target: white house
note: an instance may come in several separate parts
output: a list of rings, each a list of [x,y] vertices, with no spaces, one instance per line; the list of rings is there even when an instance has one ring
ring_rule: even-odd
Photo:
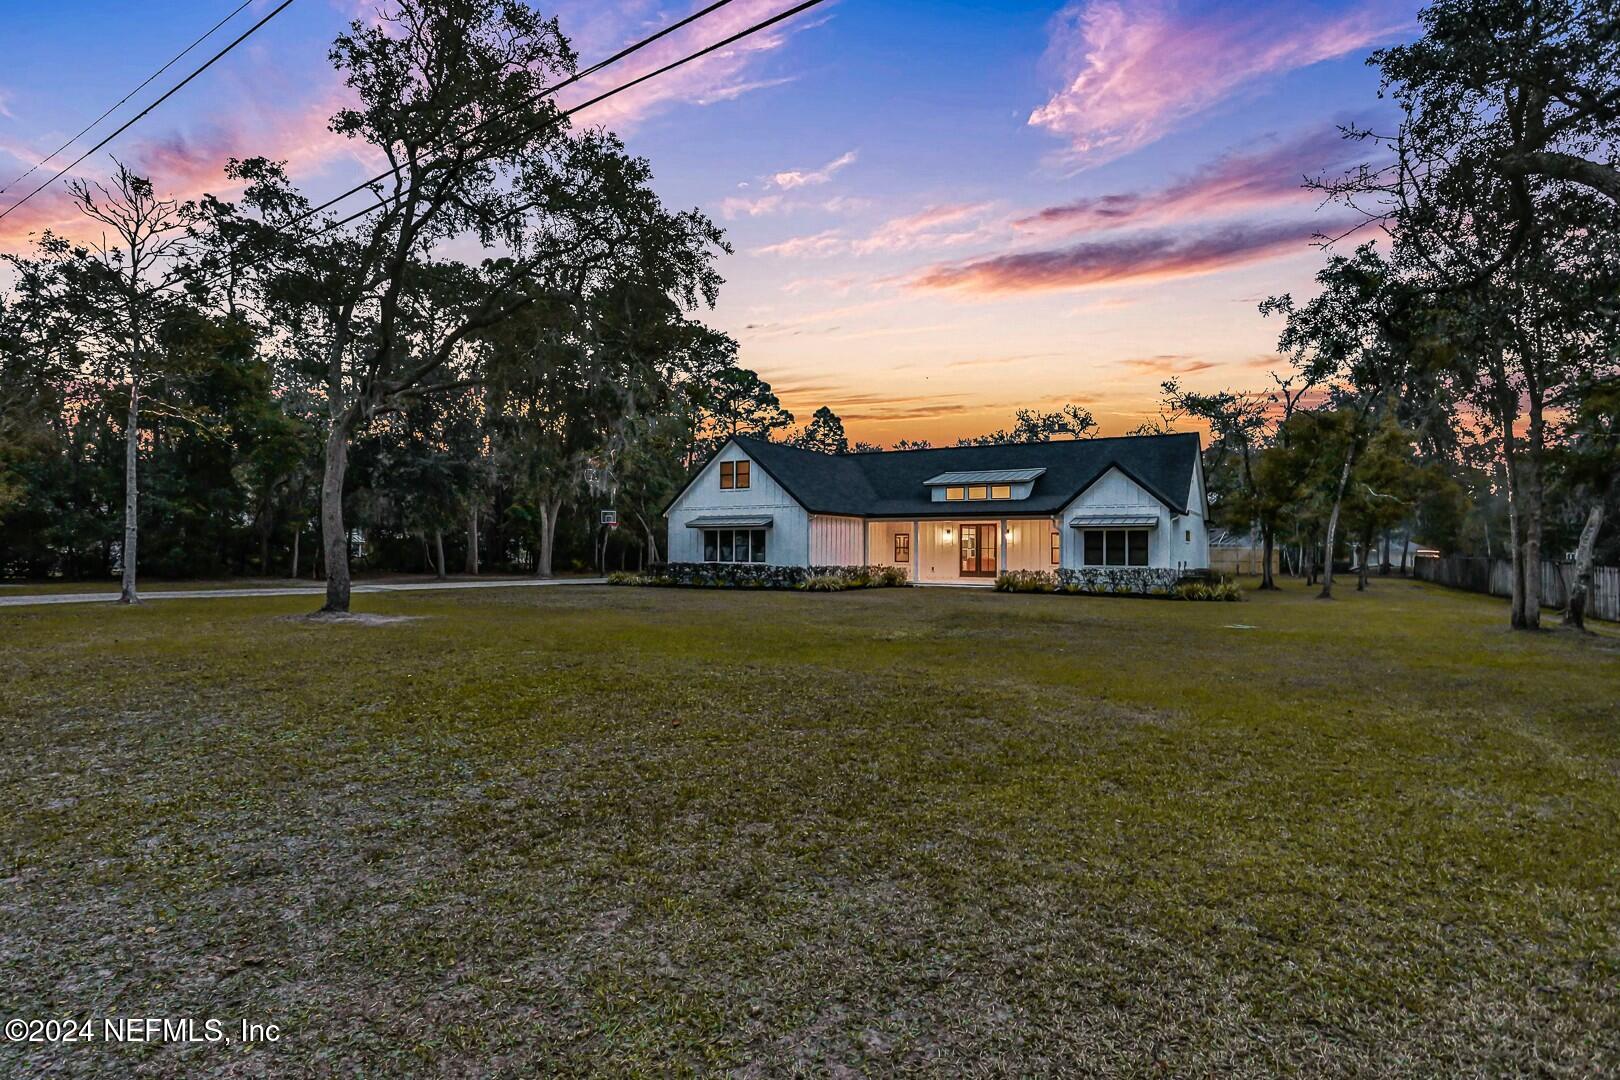
[[[743,562],[796,566],[893,564],[907,567],[913,582],[989,583],[1000,570],[1048,570],[1101,566],[1203,570],[1210,565],[1206,493],[1196,433],[832,455],[746,437],[733,437],[702,467],[666,509],[670,562]]]

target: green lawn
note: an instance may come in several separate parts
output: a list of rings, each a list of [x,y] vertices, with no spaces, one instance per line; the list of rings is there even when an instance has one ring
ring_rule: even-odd
[[[905,590],[804,594],[584,588],[358,596],[356,610],[420,617],[385,625],[311,625],[309,598],[169,601],[139,607],[0,610],[0,956],[0,1016],[185,1016],[272,1021],[286,1032],[274,1046],[0,1046],[0,1075],[468,1075],[786,1073],[1245,1075],[1591,1074],[1620,1070],[1620,656],[1615,639],[1511,635],[1502,602],[1389,579],[1323,604],[1298,587],[1233,605]]]

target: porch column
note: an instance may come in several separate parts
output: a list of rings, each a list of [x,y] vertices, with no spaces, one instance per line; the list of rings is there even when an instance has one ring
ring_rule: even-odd
[[[919,532],[919,523],[916,519],[911,524],[912,529],[910,547],[912,557],[911,580],[915,584],[919,579],[920,557],[920,546],[921,540]]]

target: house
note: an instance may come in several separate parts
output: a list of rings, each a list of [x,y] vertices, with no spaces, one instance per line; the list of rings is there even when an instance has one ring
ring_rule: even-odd
[[[730,438],[667,507],[669,561],[791,565],[899,565],[908,569],[912,582],[990,585],[1000,570],[1050,570],[1096,566],[1200,570],[1209,567],[1206,491],[1196,433],[831,455],[743,436]]]

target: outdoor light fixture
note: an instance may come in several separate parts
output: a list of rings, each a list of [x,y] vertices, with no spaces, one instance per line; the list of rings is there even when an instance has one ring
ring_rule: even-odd
[[[946,527],[944,531],[944,538],[947,542],[951,540],[952,536],[952,531],[950,527]]]

